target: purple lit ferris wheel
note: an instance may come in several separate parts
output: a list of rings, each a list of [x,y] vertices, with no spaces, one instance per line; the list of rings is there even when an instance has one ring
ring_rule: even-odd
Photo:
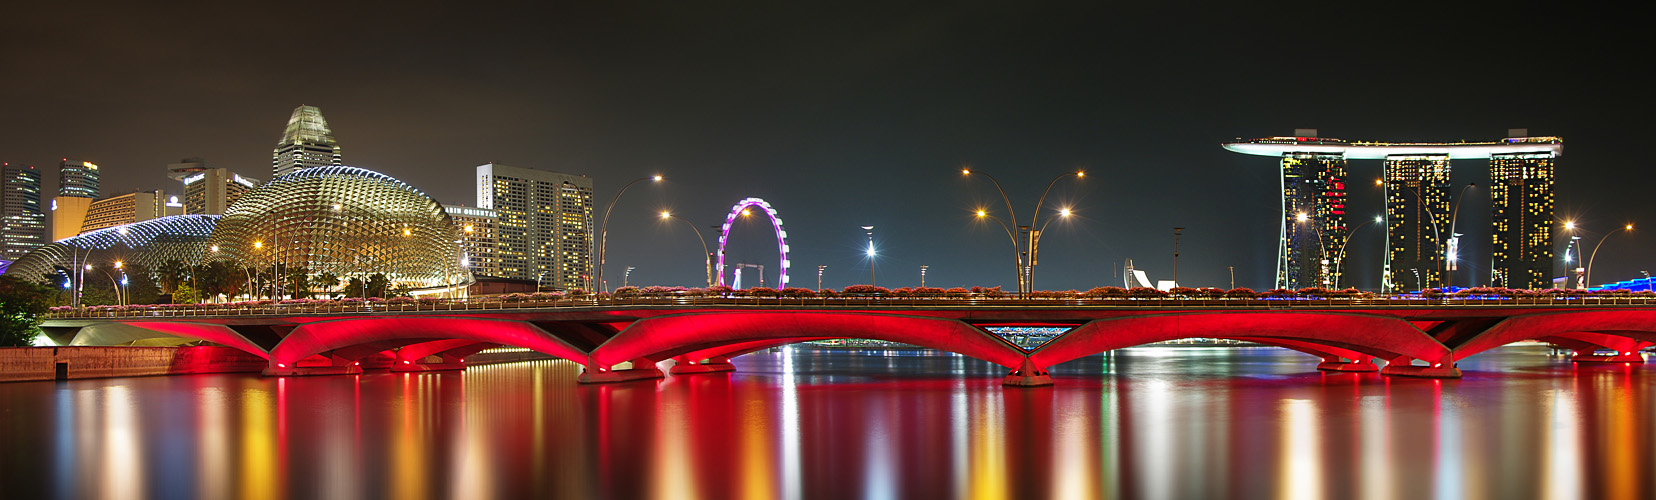
[[[732,225],[737,218],[749,214],[750,207],[758,207],[764,211],[771,221],[776,233],[780,259],[780,274],[777,287],[779,289],[788,287],[788,271],[790,264],[787,256],[788,248],[786,241],[786,233],[782,226],[782,222],[777,213],[768,203],[759,198],[747,198],[735,204],[722,227],[717,254],[716,270],[718,274],[717,285],[725,285],[725,252]]]

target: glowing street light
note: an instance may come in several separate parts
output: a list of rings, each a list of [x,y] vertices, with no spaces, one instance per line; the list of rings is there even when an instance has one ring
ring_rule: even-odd
[[[1584,286],[1590,288],[1591,278],[1591,269],[1598,250],[1609,236],[1616,233],[1616,231],[1612,231],[1605,234],[1596,245],[1587,262]],[[1624,226],[1623,230],[1630,232],[1633,230],[1633,225],[1630,223]]]
[[[874,258],[877,256],[872,237],[872,232],[873,226],[860,226],[867,232],[868,242],[868,246],[866,252],[869,261],[870,275],[870,285],[875,287],[875,275]]]
[[[705,258],[705,267],[707,287],[713,287],[712,272],[712,253],[709,253],[705,239],[695,225],[682,218],[672,215],[670,211],[663,211],[659,213],[661,220],[676,219],[691,227],[697,236],[703,247],[703,254]]]
[[[664,179],[662,175],[655,175],[650,177],[633,180],[624,186],[607,205],[601,222],[598,252],[598,261],[592,277],[593,283],[589,284],[589,289],[595,291],[604,285],[603,272],[607,247],[607,221],[614,206],[621,196],[634,184],[645,181],[659,182]]]

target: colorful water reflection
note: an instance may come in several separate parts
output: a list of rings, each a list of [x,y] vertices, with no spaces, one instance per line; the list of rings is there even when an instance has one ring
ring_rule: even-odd
[[[269,379],[241,374],[0,384],[0,468],[8,498],[654,498],[667,499],[874,498],[1650,498],[1656,495],[1651,368],[1641,365],[1574,365],[1537,347],[1511,347],[1467,359],[1462,380],[1426,380],[1314,371],[1316,358],[1270,348],[1140,348],[1078,360],[1056,368],[1057,387],[1010,390],[999,385],[1002,368],[944,352],[821,350],[796,346],[737,358],[738,372],[599,386],[576,385],[577,366],[560,360],[479,366],[460,372]]]

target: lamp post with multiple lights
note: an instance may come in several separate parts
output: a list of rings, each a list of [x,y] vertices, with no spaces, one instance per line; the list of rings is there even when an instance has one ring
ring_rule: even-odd
[[[1046,225],[1039,222],[1042,207],[1044,200],[1058,181],[1070,176],[1083,179],[1085,172],[1079,170],[1058,175],[1052,179],[1038,200],[1029,226],[1017,226],[1018,232],[1024,234],[1025,240],[1021,242],[1015,234],[1012,238],[1015,255],[1019,293],[1024,296],[1033,291],[1033,267],[1037,264],[1039,238]],[[1014,210],[1003,188],[994,177],[985,172],[967,167],[961,170],[963,175],[980,175],[990,180],[1001,196],[1009,215],[1009,219],[1015,224],[1017,220]],[[979,218],[988,217],[986,210],[978,209],[977,214]],[[1066,208],[1060,211],[1060,215],[1066,217],[1070,216],[1070,210]],[[1012,227],[1006,227],[1008,234],[1012,235]],[[1002,220],[1003,227],[1007,224]]]
[[[867,232],[868,244],[866,251],[866,255],[868,259],[870,271],[870,286],[876,286],[875,279],[875,265],[874,260],[877,254],[873,243],[872,232],[873,226],[860,226]]]
[[[1330,287],[1330,275],[1329,270],[1330,260],[1323,241],[1321,237],[1321,231],[1313,228],[1313,232],[1317,237],[1321,254],[1319,259],[1321,268],[1320,277],[1320,281],[1324,288]],[[1302,212],[1297,215],[1296,220],[1301,223],[1310,222],[1310,217],[1305,213]]]
[[[1347,246],[1350,242],[1351,238],[1358,230],[1371,223],[1379,223],[1383,221],[1382,216],[1375,216],[1372,220],[1366,221],[1347,233],[1336,253],[1335,263],[1335,275],[1334,288],[1340,288],[1339,278],[1343,276],[1343,259],[1345,255]]]

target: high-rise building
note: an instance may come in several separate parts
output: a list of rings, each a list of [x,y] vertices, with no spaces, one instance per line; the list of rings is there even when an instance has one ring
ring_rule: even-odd
[[[283,135],[273,153],[272,165],[274,178],[299,169],[326,166],[343,166],[341,150],[318,107],[302,105],[294,109]]]
[[[1551,152],[1492,155],[1490,160],[1493,234],[1492,269],[1491,285],[1504,287],[1536,289],[1550,286],[1554,267],[1552,233],[1554,202],[1553,190],[1555,154]]]
[[[83,234],[101,229],[174,215],[183,215],[184,207],[175,196],[167,196],[161,191],[138,191],[93,201],[87,211],[79,232]]]
[[[1346,205],[1345,178],[1346,161],[1343,155],[1312,152],[1288,152],[1281,158],[1283,218],[1278,254],[1277,288],[1333,287],[1338,281],[1337,267],[1333,265],[1331,253],[1343,239],[1347,229],[1345,222]]]
[[[498,248],[500,277],[533,280],[545,285],[566,289],[594,289],[591,280],[594,255],[592,217],[592,179],[582,176],[494,164],[477,166],[477,207],[495,210],[498,218],[499,243]]]
[[[460,236],[461,264],[475,276],[498,276],[500,272],[498,249],[499,244],[498,215],[494,210],[471,207],[444,206],[444,210],[453,220]]]
[[[99,167],[91,162],[72,160],[64,158],[59,167],[59,196],[97,199],[100,193]]]
[[[92,203],[100,195],[99,182],[99,167],[94,163],[63,158],[59,166],[59,189],[51,204],[51,219],[50,232],[53,241],[58,241],[78,235]]]
[[[223,215],[229,206],[246,193],[257,187],[260,182],[256,179],[241,176],[224,168],[211,168],[201,158],[192,158],[168,165],[169,177],[181,182],[184,188],[183,204],[187,214],[198,215]]]
[[[41,177],[39,169],[31,165],[4,163],[0,165],[0,208],[0,259],[13,260],[46,243],[45,217],[41,210]]]
[[[1386,193],[1387,253],[1381,273],[1381,288],[1389,293],[1447,285],[1468,286],[1480,283],[1472,259],[1459,255],[1457,230],[1448,187],[1451,160],[1490,159],[1494,252],[1489,284],[1533,288],[1545,286],[1551,273],[1553,204],[1552,191],[1554,161],[1562,154],[1562,139],[1555,137],[1529,137],[1525,129],[1511,129],[1506,140],[1486,142],[1394,143],[1317,138],[1315,129],[1301,129],[1293,136],[1273,137],[1222,143],[1225,149],[1243,154],[1278,157],[1282,160],[1284,222],[1278,255],[1277,286],[1304,286],[1317,281],[1321,260],[1305,257],[1324,248],[1333,258],[1331,273],[1334,286],[1344,286],[1340,251],[1351,234],[1344,224],[1345,210],[1344,167],[1347,160],[1383,160]],[[1322,234],[1320,244],[1301,234],[1316,232],[1294,228],[1301,212]],[[1465,276],[1464,282],[1451,276]]]
[[[1388,271],[1387,281],[1393,288],[1388,293],[1440,286],[1447,243],[1450,237],[1450,163],[1448,155],[1390,155],[1383,162],[1383,179],[1386,191],[1388,252],[1386,260]]]

